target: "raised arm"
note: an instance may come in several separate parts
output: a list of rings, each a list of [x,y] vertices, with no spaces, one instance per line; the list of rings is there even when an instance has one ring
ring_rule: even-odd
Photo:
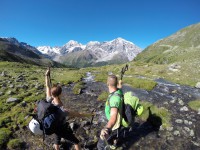
[[[122,80],[120,80],[119,79],[117,88],[121,89],[122,87]]]
[[[48,80],[50,80],[49,76],[50,74],[50,70],[48,69],[45,74],[45,78],[46,88],[46,97],[51,97],[51,92],[50,81]]]

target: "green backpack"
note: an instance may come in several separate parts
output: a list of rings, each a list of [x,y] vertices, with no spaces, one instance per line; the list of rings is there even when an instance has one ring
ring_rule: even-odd
[[[131,125],[134,121],[135,116],[140,116],[142,114],[143,110],[143,106],[140,104],[139,103],[139,98],[134,96],[132,96],[132,92],[128,92],[124,94],[124,100],[122,120],[122,125],[125,127],[127,127]]]

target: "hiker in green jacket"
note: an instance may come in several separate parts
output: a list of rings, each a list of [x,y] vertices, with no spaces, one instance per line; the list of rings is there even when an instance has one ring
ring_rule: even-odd
[[[112,145],[117,143],[115,139],[118,135],[121,126],[122,114],[122,107],[123,101],[122,96],[123,98],[123,93],[121,89],[122,87],[122,81],[120,80],[118,85],[118,80],[116,76],[114,75],[109,75],[107,81],[107,85],[110,93],[105,105],[105,111],[106,117],[108,121],[105,127],[101,130],[100,137],[100,138],[97,145],[98,150],[104,150],[108,143]]]

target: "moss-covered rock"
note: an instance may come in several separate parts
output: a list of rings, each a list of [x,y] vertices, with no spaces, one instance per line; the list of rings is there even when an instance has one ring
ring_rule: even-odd
[[[200,100],[193,100],[195,101],[190,101],[188,104],[190,108],[197,111],[200,110]]]
[[[73,88],[73,93],[76,94],[80,94],[82,89],[84,85],[83,82],[78,82],[78,84],[77,82]]]
[[[0,149],[3,149],[6,144],[8,141],[10,137],[11,133],[11,131],[9,129],[5,128],[0,128]]]
[[[102,101],[106,101],[109,95],[109,93],[104,91],[105,92],[103,92],[98,96],[97,100]]]
[[[19,139],[13,139],[9,141],[7,145],[7,147],[11,150],[20,150],[22,148],[23,144],[21,140]]]

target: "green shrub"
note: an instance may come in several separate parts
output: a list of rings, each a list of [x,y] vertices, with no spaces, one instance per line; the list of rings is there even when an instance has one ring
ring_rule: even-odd
[[[171,114],[166,108],[162,107],[158,108],[158,107],[149,102],[139,102],[143,105],[144,109],[144,110],[141,116],[138,117],[144,121],[146,121],[149,116],[149,112],[148,107],[150,107],[152,114],[154,114],[162,119],[162,124],[163,128],[165,128],[171,126],[171,122],[170,124],[171,118]]]
[[[7,123],[12,122],[11,117],[9,116],[7,117],[1,118],[0,121],[0,128],[6,125]]]
[[[16,149],[21,149],[22,147],[22,143],[20,139],[13,139],[9,141],[7,145],[8,148],[12,150],[13,148],[13,150]]]
[[[8,141],[10,137],[11,133],[11,132],[9,129],[5,128],[0,128],[0,148],[4,148],[2,147],[5,146],[5,145]]]
[[[96,75],[95,80],[99,82],[103,82],[106,83],[107,82],[108,74],[107,72],[102,72],[97,74]]]
[[[83,87],[83,82],[79,82],[75,84],[73,88],[73,93],[76,94],[80,94]]]
[[[98,96],[97,100],[102,101],[106,101],[109,95],[109,93],[104,91],[105,92],[103,92]]]
[[[188,104],[191,109],[198,111],[200,108],[200,100],[193,100],[195,101],[190,101]]]
[[[124,78],[123,84],[124,83],[128,84],[135,88],[139,88],[147,90],[149,90],[149,91],[153,89],[157,84],[155,81],[145,79],[135,78]]]

